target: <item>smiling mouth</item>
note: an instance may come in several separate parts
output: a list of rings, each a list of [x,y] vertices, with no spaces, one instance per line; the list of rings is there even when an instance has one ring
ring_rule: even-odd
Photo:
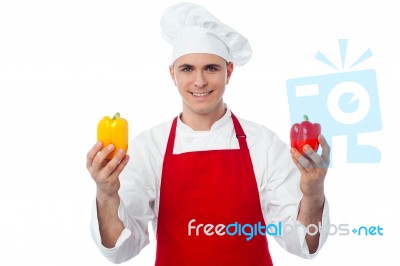
[[[194,96],[199,97],[203,97],[208,95],[212,93],[214,90],[210,90],[212,91],[204,92],[193,92],[189,91],[189,93],[190,93]]]

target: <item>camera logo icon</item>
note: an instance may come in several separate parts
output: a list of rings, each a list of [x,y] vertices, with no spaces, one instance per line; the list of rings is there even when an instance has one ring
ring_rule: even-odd
[[[335,152],[332,142],[333,137],[346,135],[347,139],[347,163],[379,163],[381,159],[381,154],[379,148],[369,145],[361,145],[358,141],[358,134],[378,131],[382,129],[382,125],[376,74],[375,70],[371,69],[366,70],[348,71],[324,75],[296,78],[287,80],[286,84],[291,122],[293,124],[302,120],[302,116],[306,114],[314,121],[322,124],[323,134],[332,148],[332,153]],[[343,69],[345,64],[347,40],[341,38],[339,45]],[[368,49],[347,69],[350,69],[372,56],[372,50]],[[317,52],[316,59],[338,70],[321,52]]]

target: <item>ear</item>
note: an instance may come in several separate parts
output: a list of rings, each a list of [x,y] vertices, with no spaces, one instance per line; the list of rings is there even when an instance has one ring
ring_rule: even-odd
[[[234,68],[234,66],[232,62],[229,62],[227,65],[227,79],[226,84],[228,84]]]
[[[174,69],[174,66],[172,65],[170,65],[169,68],[170,75],[175,85],[176,87],[177,85]]]

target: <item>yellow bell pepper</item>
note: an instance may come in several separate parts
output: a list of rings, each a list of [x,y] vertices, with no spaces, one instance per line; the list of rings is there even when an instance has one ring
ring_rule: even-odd
[[[124,149],[127,153],[128,145],[128,123],[125,119],[120,117],[120,113],[116,113],[111,120],[111,117],[106,116],[101,119],[98,124],[97,133],[97,140],[103,142],[103,148],[110,144],[114,144],[114,150],[108,155],[107,159],[111,160],[120,149]]]

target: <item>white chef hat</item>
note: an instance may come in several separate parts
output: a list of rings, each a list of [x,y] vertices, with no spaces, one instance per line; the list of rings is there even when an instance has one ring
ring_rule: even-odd
[[[206,53],[218,55],[223,58],[228,62],[233,62],[235,66],[239,66],[243,65],[249,61],[251,56],[252,51],[248,40],[236,31],[221,22],[205,9],[198,5],[190,3],[179,3],[166,9],[161,19],[161,27],[162,37],[168,42],[173,45],[172,63],[181,56],[192,53]]]

